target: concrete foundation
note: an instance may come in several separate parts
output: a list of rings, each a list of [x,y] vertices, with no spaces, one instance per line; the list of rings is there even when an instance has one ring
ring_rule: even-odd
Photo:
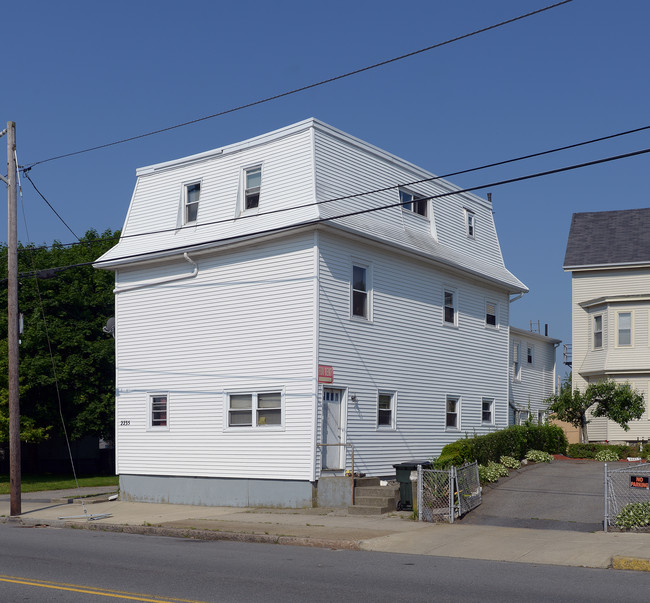
[[[320,507],[329,507],[344,508],[353,504],[353,497],[354,479],[350,477],[328,476],[325,477],[321,476],[317,484],[317,505]]]
[[[312,507],[315,499],[315,489],[313,484],[307,481],[190,477],[177,476],[119,475],[121,499],[126,501],[213,506],[226,506],[237,507],[256,506],[294,508]]]

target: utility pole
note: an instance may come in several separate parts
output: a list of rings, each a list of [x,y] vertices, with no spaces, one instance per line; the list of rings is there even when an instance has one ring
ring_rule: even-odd
[[[7,140],[7,179],[2,178],[8,184],[8,349],[9,371],[8,377],[9,393],[9,433],[10,455],[10,516],[16,516],[21,514],[21,463],[19,385],[19,340],[18,291],[17,238],[17,176],[16,153],[16,135],[15,122],[9,121],[6,128]]]

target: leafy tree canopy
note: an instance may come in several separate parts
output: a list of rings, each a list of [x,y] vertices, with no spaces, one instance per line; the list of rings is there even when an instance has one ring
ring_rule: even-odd
[[[73,439],[91,435],[112,439],[114,434],[114,339],[101,330],[108,318],[114,315],[114,276],[112,272],[95,269],[88,265],[58,271],[42,272],[48,269],[92,262],[117,242],[119,231],[107,230],[100,235],[96,230],[89,230],[77,245],[69,247],[57,242],[49,248],[19,245],[18,264],[19,273],[24,275],[40,271],[41,278],[23,276],[19,278],[19,310],[24,316],[24,331],[21,337],[20,366],[21,440],[32,441],[63,433],[62,417],[69,436]],[[7,296],[2,294],[0,301],[0,439],[6,441],[8,406]],[[1,245],[0,250],[1,276],[6,277],[7,245]],[[55,376],[59,386],[58,394],[55,384]]]

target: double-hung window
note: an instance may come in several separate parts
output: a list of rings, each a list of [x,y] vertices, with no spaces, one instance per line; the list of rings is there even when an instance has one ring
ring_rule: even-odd
[[[533,363],[534,354],[534,350],[533,346],[527,346],[527,363],[532,365]]]
[[[487,424],[494,424],[494,400],[491,398],[482,398],[482,423]]]
[[[246,210],[257,208],[259,207],[260,194],[261,188],[261,167],[258,166],[244,170],[244,196],[243,209]]]
[[[168,394],[151,394],[149,397],[149,427],[152,429],[168,429]]]
[[[603,346],[603,315],[597,315],[593,317],[593,349],[601,349]]]
[[[233,393],[228,395],[228,427],[233,428],[245,427],[252,428],[263,428],[267,426],[282,426],[282,391],[269,392]]]
[[[632,346],[632,312],[619,312],[617,316],[618,328],[617,326],[618,334],[618,346]]]
[[[520,343],[513,343],[513,380],[517,382],[521,382],[521,370],[520,347]]]
[[[446,429],[451,430],[460,430],[460,398],[455,396],[446,396]]]
[[[201,182],[185,185],[184,194],[184,224],[190,224],[196,222],[198,215],[198,211],[201,187]]]
[[[369,267],[358,265],[353,265],[352,271],[351,296],[351,312],[353,317],[364,318],[370,321],[371,315],[370,310],[371,296]]]
[[[496,328],[498,323],[497,320],[497,305],[492,302],[486,302],[485,311],[485,322],[486,326]]]
[[[396,396],[395,392],[380,391],[378,394],[378,407],[377,424],[378,428],[387,429],[385,428],[394,429],[395,427],[395,400]]]
[[[427,216],[427,200],[408,191],[399,189],[400,202],[403,209],[425,217]]]
[[[443,310],[443,324],[456,326],[458,322],[457,309],[457,297],[455,291],[449,290],[444,290],[443,301],[444,305]]]
[[[465,209],[465,213],[466,231],[467,237],[473,239],[475,238],[476,224],[476,218],[474,212],[469,210]]]

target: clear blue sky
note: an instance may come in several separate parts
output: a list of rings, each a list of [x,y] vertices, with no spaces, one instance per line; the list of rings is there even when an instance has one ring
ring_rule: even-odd
[[[0,39],[4,55],[0,101],[0,123],[17,122],[18,161],[22,165],[161,128],[251,102],[443,41],[550,4],[551,0],[340,1],[318,2],[119,0],[106,2],[42,1],[4,3]],[[122,228],[135,180],[135,168],[223,146],[313,116],[440,175],[650,124],[650,3],[646,0],[576,0],[569,4],[513,24],[366,73],[276,101],[134,142],[37,166],[30,172],[34,182],[79,236],[89,229]],[[530,320],[548,323],[551,335],[570,342],[570,276],[561,269],[572,212],[649,207],[649,154],[640,157],[492,189],[496,225],[507,267],[530,287],[530,293],[512,305],[512,325],[528,328]],[[650,131],[500,168],[450,178],[459,186],[472,186],[650,147]],[[30,239],[39,244],[75,240],[24,180],[24,203]],[[21,220],[19,239],[29,240]]]

